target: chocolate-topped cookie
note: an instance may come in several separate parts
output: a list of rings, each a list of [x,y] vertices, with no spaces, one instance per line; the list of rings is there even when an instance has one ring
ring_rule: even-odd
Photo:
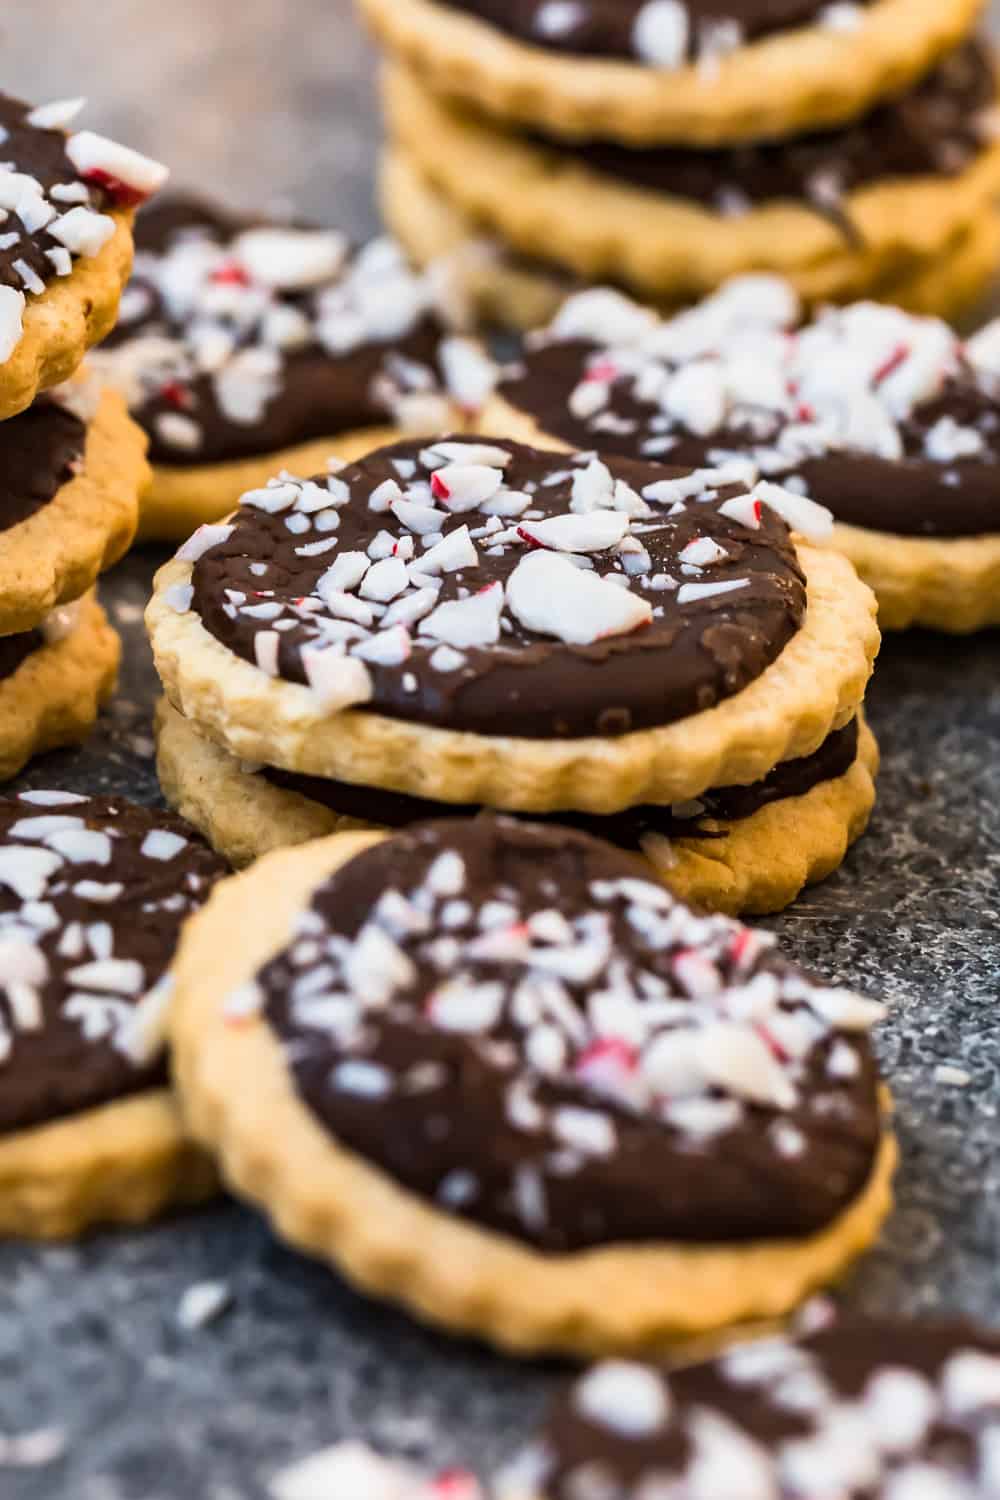
[[[749,480],[762,473],[829,508],[837,522],[833,538],[879,595],[882,623],[894,629],[918,623],[960,631],[996,621],[996,581],[1000,573],[1000,513],[996,485],[1000,452],[1000,364],[995,324],[963,343],[945,323],[869,302],[826,311],[800,326],[798,301],[786,283],[745,277],[692,310],[664,322],[616,293],[598,290],[571,300],[499,388],[502,407],[490,409],[485,420],[538,441],[539,434],[573,449],[587,443],[606,453],[640,453],[670,463],[742,464]]]
[[[216,520],[232,508],[241,493],[280,469],[322,466],[333,452],[375,445],[396,429],[443,430],[481,401],[487,365],[472,345],[448,331],[461,309],[443,271],[415,272],[392,240],[380,239],[357,249],[338,231],[238,216],[218,205],[189,197],[173,197],[148,209],[138,220],[136,265],[117,327],[96,360],[103,378],[120,387],[149,438],[156,479],[144,511],[144,534],[183,538],[202,522]]]
[[[172,701],[235,754],[286,769],[443,800],[546,811],[566,807],[603,813],[646,801],[677,802],[717,785],[756,780],[782,760],[810,753],[858,707],[875,645],[867,597],[833,556],[792,544],[786,517],[801,528],[823,531],[827,518],[818,508],[766,483],[752,494],[727,470],[687,470],[577,453],[564,458],[509,442],[450,440],[396,445],[313,481],[283,478],[245,496],[230,522],[198,533],[160,574],[148,617],[158,665]],[[753,743],[737,728],[744,709],[754,711]],[[815,585],[832,568],[828,588]]]
[[[0,801],[0,1177],[4,1190],[0,1223],[7,1232],[52,1235],[70,1233],[100,1219],[142,1219],[169,1200],[199,1197],[211,1178],[206,1168],[183,1140],[166,1087],[164,1016],[171,989],[169,971],[182,922],[203,903],[226,866],[181,819],[109,798],[89,798],[56,790],[26,792]]]
[[[69,100],[37,108],[0,94],[0,130],[5,170],[0,176],[0,207],[5,211],[0,244],[0,421],[27,407],[37,393],[73,374],[87,348],[105,335],[112,326],[132,255],[131,224],[134,208],[164,183],[166,168],[90,131],[68,132],[85,101]]]
[[[913,1322],[844,1318],[803,1339],[777,1338],[735,1345],[713,1361],[670,1372],[645,1365],[613,1360],[591,1367],[558,1398],[538,1439],[496,1479],[496,1500],[573,1500],[596,1494],[626,1500],[693,1492],[715,1500],[734,1495],[792,1497],[818,1494],[857,1497],[950,1496],[987,1500],[998,1488],[995,1416],[1000,1386],[1000,1337],[965,1321]]]
[[[969,41],[916,87],[840,129],[710,151],[686,144],[639,149],[606,141],[562,142],[537,133],[507,133],[481,114],[443,101],[417,74],[397,65],[386,70],[383,95],[394,150],[411,170],[478,232],[493,236],[509,251],[585,283],[612,282],[663,307],[676,306],[705,295],[735,273],[770,271],[787,276],[809,302],[857,299],[952,251],[989,214],[1000,184],[1000,147],[996,142],[996,75],[986,46]],[[422,225],[421,205],[404,183],[406,201],[388,215],[419,255],[438,248]]]
[[[213,1145],[238,1189],[265,1201],[292,1240],[331,1257],[354,1277],[445,1322],[521,1348],[624,1348],[789,1306],[863,1247],[885,1212],[891,1155],[867,1031],[881,1007],[809,977],[776,954],[773,938],[685,907],[612,846],[563,828],[488,817],[418,824],[392,837],[349,833],[267,858],[221,891],[213,909],[187,931],[178,962],[174,1032],[179,1082],[196,1135]],[[621,1292],[607,1308],[598,1289],[607,1282]],[[225,930],[227,957],[206,964]],[[719,1276],[721,1260],[733,1263],[732,1286]]]

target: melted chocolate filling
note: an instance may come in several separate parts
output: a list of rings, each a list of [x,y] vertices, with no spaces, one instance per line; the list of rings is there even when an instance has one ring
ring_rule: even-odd
[[[229,462],[277,451],[315,439],[330,438],[355,429],[392,422],[391,408],[379,393],[379,378],[399,359],[412,360],[438,373],[437,352],[443,329],[433,318],[424,316],[403,339],[369,343],[337,357],[316,343],[284,351],[278,388],[254,423],[233,422],[219,406],[212,377],[206,373],[186,382],[180,394],[172,381],[132,409],[132,415],[150,435],[149,457],[156,464],[183,468],[196,464]],[[260,227],[267,221],[239,217],[197,198],[179,196],[153,202],[138,215],[135,246],[140,254],[161,256],[186,235],[198,230],[222,246],[247,229]],[[142,274],[141,264],[129,287],[147,298],[147,309],[138,319],[120,323],[105,343],[110,349],[156,334],[183,338],[187,324],[172,319],[153,280]],[[158,434],[157,418],[179,412],[196,421],[202,437],[195,451],[180,450]],[[284,292],[280,301],[307,312],[312,294]]]
[[[54,401],[41,399],[19,415],[0,424],[0,532],[19,524],[50,502],[62,486],[71,480],[83,462],[87,431],[85,424],[73,413]]]
[[[644,835],[655,834],[672,839],[715,839],[726,835],[714,825],[743,821],[774,802],[803,796],[817,786],[845,775],[857,759],[858,723],[856,719],[833,733],[813,755],[780,763],[762,780],[751,785],[714,788],[699,797],[700,812],[682,817],[668,807],[640,806],[607,816],[564,812],[548,816],[532,815],[532,822],[563,825],[604,839],[618,848],[639,852]],[[424,819],[477,815],[481,807],[440,803],[380,788],[357,786],[324,778],[302,775],[267,766],[259,773],[274,786],[305,797],[342,816],[359,819],[382,827],[401,828]]]
[[[656,612],[648,627],[581,646],[537,634],[505,612],[510,625],[496,646],[463,650],[464,664],[452,670],[432,665],[438,642],[414,634],[411,653],[402,667],[369,663],[374,695],[364,709],[407,720],[482,733],[528,737],[615,735],[682,719],[742,690],[774,661],[803,621],[805,584],[785,524],[766,508],[758,531],[749,532],[718,509],[740,487],[719,490],[714,499],[689,503],[676,515],[658,509],[641,538],[652,560],[648,574],[628,579],[632,592],[648,600]],[[230,538],[206,552],[193,566],[193,605],[208,631],[236,654],[253,663],[262,622],[231,603],[227,590],[244,595],[249,607],[282,601],[294,611],[294,601],[307,597],[338,554],[365,550],[393,516],[370,510],[367,497],[386,480],[398,478],[393,459],[416,460],[425,445],[409,442],[381,450],[336,475],[350,489],[351,500],[339,510],[335,550],[304,558],[297,549],[314,544],[308,532],[289,532],[284,516],[242,506]],[[567,457],[496,439],[513,457],[503,477],[510,490],[531,488],[532,509],[547,517],[569,513],[573,476]],[[741,589],[678,605],[677,592],[652,586],[657,573],[679,570],[679,553],[698,537],[712,537],[727,555],[698,581],[748,581]],[[499,555],[490,555],[488,539],[478,543],[478,566],[444,574],[439,603],[508,579],[525,554],[525,543],[505,545]],[[317,641],[317,628],[308,615],[299,615],[280,636],[277,662],[280,675],[291,682],[307,682],[301,647]],[[637,490],[685,471],[618,459],[612,472]],[[443,533],[484,521],[482,513],[449,514]],[[612,568],[613,556],[601,554],[601,571]]]
[[[61,833],[55,827],[51,838],[12,836],[12,828],[43,818],[77,819],[81,829],[110,835],[110,861],[86,856],[85,848],[68,853],[45,880],[36,900],[53,909],[56,921],[50,926],[33,927],[25,903],[6,880],[0,880],[0,945],[11,936],[28,943],[33,936],[43,958],[44,980],[30,982],[38,1003],[39,1023],[34,1025],[5,991],[0,969],[0,1033],[9,1044],[0,1060],[0,1134],[26,1129],[164,1084],[167,1075],[164,1055],[137,1064],[119,1044],[131,1008],[163,977],[172,959],[182,920],[203,903],[213,882],[227,872],[224,864],[179,817],[106,798],[69,799],[54,805],[32,802],[32,794],[0,800],[0,867],[6,877],[18,849],[33,858],[43,851],[60,852]],[[143,845],[152,832],[172,833],[186,841],[169,859],[144,854]],[[126,987],[130,968],[141,978],[138,991],[115,987],[117,975],[91,967],[107,956],[123,963]]]
[[[1000,532],[1000,399],[980,386],[969,371],[950,378],[942,393],[898,421],[905,456],[898,462],[858,451],[832,452],[794,465],[787,472],[802,476],[810,496],[846,524],[907,536],[961,537]],[[513,405],[533,416],[543,431],[577,448],[599,446],[604,454],[635,454],[646,441],[662,436],[662,430],[650,424],[663,418],[659,406],[635,399],[630,381],[614,382],[606,412],[623,423],[623,431],[595,427],[571,414],[568,402],[597,346],[583,340],[550,343],[528,352],[519,371],[501,385],[501,394]],[[749,453],[774,441],[783,426],[782,419],[761,408],[748,414],[746,425],[728,425],[704,437],[677,428],[670,433],[676,440],[665,455],[670,463],[693,467],[712,466],[711,454],[724,450]],[[925,457],[925,437],[943,415],[978,430],[987,444],[984,455],[941,463]],[[767,476],[780,481],[788,476],[775,473]]]
[[[871,1169],[880,1130],[875,1066],[866,1037],[824,1029],[801,1062],[796,1104],[783,1112],[745,1103],[730,1127],[707,1139],[583,1080],[580,1057],[545,1073],[528,1060],[526,1035],[535,1030],[514,999],[526,969],[504,949],[472,955],[484,909],[503,903],[515,936],[530,914],[545,912],[569,922],[608,922],[611,955],[592,977],[559,982],[566,1004],[582,1017],[611,972],[631,991],[664,982],[664,995],[685,1002],[673,962],[693,942],[706,952],[705,922],[719,935],[714,953],[724,988],[770,974],[782,985],[801,974],[764,944],[747,959],[734,957],[753,934],[726,919],[696,917],[646,880],[632,858],[580,833],[487,817],[420,825],[367,849],[320,886],[292,944],[258,973],[264,1016],[280,1040],[298,1092],[321,1125],[406,1188],[484,1226],[557,1254],[607,1243],[682,1240],[708,1243],[811,1233],[826,1224],[860,1191]],[[429,913],[429,926],[395,933],[407,962],[387,1001],[377,1004],[356,941],[387,894]],[[442,988],[455,978],[472,1006],[476,989],[502,987],[506,1000],[486,1023],[435,1024]],[[574,1150],[561,1132],[578,1110],[599,1112],[614,1144]],[[633,902],[637,885],[680,921],[667,930],[642,924]],[[828,1067],[832,1048],[850,1052],[853,1077],[833,1079]],[[800,1150],[776,1150],[771,1131],[778,1121],[796,1132]],[[336,999],[368,1001],[358,1022],[337,1020]],[[525,1192],[525,1170],[542,1177],[543,1198]],[[512,1101],[526,1090],[534,1106],[527,1117]],[[443,866],[460,857],[460,883]]]

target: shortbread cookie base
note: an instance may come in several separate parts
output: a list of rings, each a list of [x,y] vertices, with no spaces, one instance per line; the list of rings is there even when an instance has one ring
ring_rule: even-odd
[[[708,69],[693,65],[666,71],[623,60],[564,55],[522,43],[473,16],[431,0],[360,0],[361,11],[380,40],[408,63],[437,93],[474,105],[500,120],[571,138],[600,138],[638,145],[672,141],[705,146],[775,137],[840,124],[860,114],[884,96],[905,89],[968,34],[981,8],[981,0],[877,0],[861,8],[856,25],[848,31],[817,27],[799,28],[742,47]]]
[[[183,541],[201,524],[217,522],[234,508],[243,492],[262,487],[282,470],[307,476],[325,472],[330,457],[350,462],[377,448],[398,441],[402,435],[397,428],[386,426],[356,430],[332,437],[314,440],[278,451],[233,462],[185,467],[154,466],[152,483],[141,505],[139,532],[140,540]]]
[[[174,1096],[165,1088],[144,1093],[47,1124],[0,1137],[0,1234],[40,1239],[70,1238],[93,1226],[105,1224],[137,1224],[149,1220],[171,1206],[192,1205],[207,1199],[218,1189],[217,1174],[209,1158],[184,1137]]]
[[[385,222],[418,265],[448,260],[481,321],[525,331],[550,322],[567,296],[581,287],[580,278],[556,265],[521,257],[499,237],[484,233],[474,220],[433,186],[402,146],[391,146],[382,153],[379,183],[380,205]],[[944,253],[918,260],[895,274],[883,274],[858,288],[858,294],[884,300],[914,313],[954,318],[977,302],[997,275],[1000,264],[1000,216],[987,212],[960,234]],[[676,311],[677,300],[646,296],[662,312]]]
[[[243,875],[222,883],[184,932],[176,966],[177,985],[172,1015],[175,1072],[187,1124],[195,1138],[217,1154],[224,1177],[237,1192],[263,1206],[283,1239],[332,1263],[361,1289],[403,1304],[422,1317],[519,1353],[558,1352],[582,1356],[648,1350],[740,1321],[783,1316],[814,1288],[836,1279],[874,1238],[890,1207],[896,1148],[887,1129],[867,1188],[829,1227],[809,1238],[744,1244],[615,1246],[565,1255],[545,1255],[439,1211],[348,1150],[318,1124],[295,1092],[278,1039],[258,1016],[227,1022],[222,1001],[288,943],[296,916],[318,884],[383,835],[354,833],[271,854]]]
[[[840,865],[848,848],[864,831],[874,804],[878,751],[872,732],[862,723],[857,761],[844,775],[818,785],[803,795],[772,803],[746,819],[718,826],[725,834],[709,839],[647,839],[643,852],[654,873],[683,900],[731,915],[775,913],[790,904],[805,886],[825,878]],[[161,699],[156,715],[157,769],[166,799],[237,869],[276,849],[294,846],[335,833],[374,827],[370,822],[341,815],[299,793],[285,790],[247,769]]]
[[[893,631],[922,627],[957,634],[971,633],[1000,623],[1000,534],[961,538],[917,538],[837,524],[832,541],[849,559],[878,598],[880,628]]]
[[[135,535],[141,495],[149,481],[145,434],[128,416],[122,396],[106,389],[88,426],[82,471],[60,487],[54,498],[19,524],[0,533],[0,634],[14,634],[33,629],[56,605],[77,598],[92,587],[98,575],[125,554]]]
[[[28,407],[38,393],[72,377],[88,349],[105,337],[115,325],[120,297],[131,271],[133,250],[131,210],[115,210],[111,215],[116,225],[114,234],[96,256],[76,260],[69,276],[52,281],[41,295],[29,298],[24,311],[22,336],[7,362],[0,365],[0,420],[6,420]]]
[[[715,707],[668,725],[609,738],[536,740],[442,729],[355,709],[329,714],[309,687],[270,677],[214,639],[192,609],[180,614],[169,601],[173,588],[190,583],[193,564],[175,559],[159,571],[146,617],[158,672],[173,705],[237,757],[361,785],[375,785],[437,800],[481,804],[501,810],[611,812],[648,802],[686,801],[710,787],[759,781],[779,761],[813,754],[832,731],[849,721],[862,700],[880,642],[874,597],[840,554],[799,546],[799,560],[807,576],[807,611],[802,625],[776,660],[759,678]]]
[[[1000,144],[987,148],[961,175],[887,179],[846,195],[842,210],[857,230],[864,250],[852,246],[832,219],[802,204],[777,200],[737,217],[725,217],[694,202],[627,184],[527,139],[508,135],[472,111],[456,109],[434,96],[407,70],[396,65],[385,70],[383,94],[389,130],[432,184],[474,222],[497,234],[520,254],[551,259],[586,281],[613,279],[646,296],[666,301],[698,298],[734,275],[760,270],[787,276],[808,301],[859,296],[880,277],[938,254],[984,212],[1000,187]]]
[[[114,692],[121,649],[118,637],[95,598],[90,597],[82,602],[78,624],[66,638],[32,652],[10,677],[0,679],[0,782],[13,778],[34,755],[84,740],[91,730],[100,709]]]

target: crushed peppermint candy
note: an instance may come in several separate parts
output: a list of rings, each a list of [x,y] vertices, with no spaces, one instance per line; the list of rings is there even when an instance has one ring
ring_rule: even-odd
[[[364,1444],[355,1441],[337,1444],[291,1464],[271,1479],[268,1489],[272,1500],[487,1500],[471,1471],[452,1469],[431,1477],[412,1464],[382,1457]]]

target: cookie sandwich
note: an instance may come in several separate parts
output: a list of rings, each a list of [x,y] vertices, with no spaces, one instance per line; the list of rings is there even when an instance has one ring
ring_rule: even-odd
[[[214,1171],[183,1134],[167,1083],[163,1019],[171,988],[169,973],[181,924],[204,900],[226,866],[179,818],[109,798],[88,798],[61,791],[37,790],[0,801],[0,1232],[46,1238],[72,1235],[96,1223],[144,1221],[170,1204],[196,1202],[214,1189]]]
[[[876,751],[858,715],[878,642],[873,597],[841,556],[805,543],[800,529],[827,526],[823,511],[775,486],[752,493],[729,475],[542,451],[509,441],[451,439],[397,444],[312,481],[283,478],[247,495],[228,522],[198,532],[159,574],[147,618],[156,661],[171,706],[161,717],[160,768],[169,797],[234,861],[339,827],[342,820],[396,827],[446,807],[574,817],[653,866],[682,894],[728,910],[774,910],[838,864],[870,812]]]
[[[656,458],[671,464],[739,466],[751,485],[759,475],[827,508],[836,522],[830,539],[877,593],[883,629],[920,625],[958,633],[1000,622],[1000,508],[997,501],[1000,413],[1000,327],[992,323],[964,342],[946,323],[870,302],[824,311],[803,325],[800,304],[788,284],[767,278],[739,278],[687,313],[665,320],[616,293],[598,289],[568,301],[549,330],[532,340],[523,361],[503,382],[483,421],[524,441]]]
[[[391,238],[354,248],[338,231],[239,217],[220,206],[188,197],[175,197],[152,206],[137,222],[137,263],[117,327],[96,359],[101,377],[124,393],[134,416],[148,434],[155,481],[143,507],[142,535],[182,541],[199,525],[225,516],[241,495],[283,469],[308,473],[323,467],[332,452],[348,459],[406,431],[445,431],[475,411],[487,393],[491,366],[475,345],[452,330],[464,317],[461,290],[442,267],[416,272]]]
[[[185,1117],[196,1138],[216,1152],[229,1184],[264,1207],[285,1239],[333,1263],[363,1289],[401,1302],[427,1319],[519,1352],[620,1353],[790,1310],[809,1289],[834,1277],[872,1240],[887,1210],[894,1151],[867,1032],[881,1007],[810,978],[778,956],[770,937],[687,908],[619,851],[589,836],[502,817],[421,823],[399,834],[344,834],[269,856],[221,887],[181,940],[171,1031]]]

